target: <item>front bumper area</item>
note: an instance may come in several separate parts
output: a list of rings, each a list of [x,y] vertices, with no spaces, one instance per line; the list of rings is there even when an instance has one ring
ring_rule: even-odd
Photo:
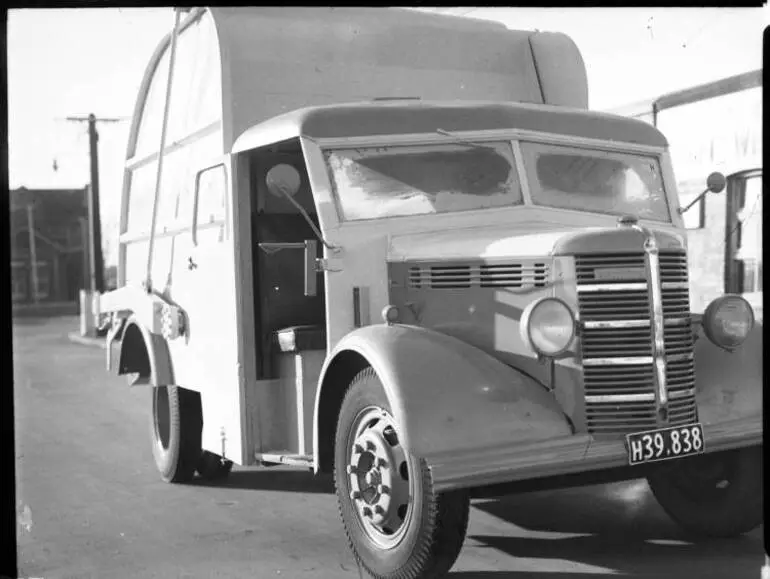
[[[597,441],[587,433],[540,442],[513,446],[509,445],[486,449],[443,453],[425,457],[432,474],[434,490],[441,492],[456,489],[477,487],[494,484],[598,470],[629,465],[624,439]],[[762,444],[763,432],[762,415],[709,424],[703,424],[706,453]]]

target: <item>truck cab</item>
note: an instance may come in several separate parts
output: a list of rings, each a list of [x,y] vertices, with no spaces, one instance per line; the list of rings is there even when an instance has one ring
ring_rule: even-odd
[[[117,371],[152,391],[151,439],[160,476],[169,483],[225,476],[234,463],[243,466],[293,465],[333,475],[343,524],[356,559],[375,577],[438,577],[452,566],[463,544],[472,492],[512,483],[544,484],[564,477],[618,471],[626,478],[646,477],[666,511],[692,533],[714,536],[743,533],[761,523],[762,328],[747,301],[738,295],[719,296],[698,316],[690,309],[687,240],[666,138],[658,129],[640,121],[586,110],[585,91],[554,81],[554,61],[576,65],[566,77],[585,78],[581,61],[564,37],[539,38],[463,22],[456,35],[486,32],[514,45],[523,37],[540,73],[535,97],[519,84],[519,99],[376,97],[300,106],[246,124],[242,98],[220,122],[145,157],[128,159],[120,289],[101,296],[100,309],[112,319],[109,341],[121,337]],[[180,179],[176,188],[156,188],[148,233],[130,231],[137,171],[166,157]],[[231,60],[226,77],[248,84],[234,72],[247,61],[225,33],[244,25],[230,11],[188,16],[187,27],[211,18]],[[253,26],[277,25],[278,12],[248,10]],[[227,144],[220,155],[202,153],[206,139],[220,131]],[[175,206],[175,223],[158,227],[159,205]],[[416,70],[413,89],[430,97],[432,81]],[[360,13],[350,11],[348,25],[363,26]],[[439,77],[451,88],[456,70]]]

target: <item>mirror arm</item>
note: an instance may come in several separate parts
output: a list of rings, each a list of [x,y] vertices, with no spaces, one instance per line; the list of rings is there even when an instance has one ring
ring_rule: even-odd
[[[290,195],[286,194],[281,190],[281,192],[285,197],[302,215],[317,237],[320,242],[328,249],[335,252],[339,250],[338,247],[330,245],[323,237],[321,233],[312,221],[312,220],[303,207]]]
[[[701,193],[691,202],[684,208],[679,207],[678,213],[681,215],[685,213],[687,211],[705,196],[710,190],[711,189],[706,189]]]

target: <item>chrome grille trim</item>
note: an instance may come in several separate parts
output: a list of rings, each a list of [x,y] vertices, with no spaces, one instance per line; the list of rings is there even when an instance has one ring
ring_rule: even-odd
[[[623,291],[635,290],[638,291],[647,291],[647,284],[643,283],[629,283],[625,284],[617,283],[607,283],[603,284],[581,285],[576,288],[579,293],[590,292]],[[663,290],[668,290],[672,289],[687,290],[689,293],[689,287],[687,283],[677,282],[666,282],[661,284]]]
[[[606,321],[582,321],[581,325],[583,329],[596,329],[625,328],[650,327],[650,319],[640,319],[638,320]],[[680,325],[689,327],[691,323],[691,316],[679,318],[665,318],[665,326],[675,326]]]
[[[664,369],[656,366],[655,330],[652,294],[647,288],[635,289],[642,279],[629,279],[629,271],[634,274],[647,265],[646,253],[640,249],[637,253],[580,255],[575,257],[580,325],[580,351],[583,373],[586,428],[590,434],[614,436],[661,427],[657,415],[658,385],[662,369],[668,409],[669,425],[685,424],[697,420],[695,389],[692,323],[689,305],[689,287],[687,279],[687,260],[684,250],[659,250],[658,261],[661,318],[657,321],[658,337],[663,339],[663,355],[657,358],[665,363]],[[622,282],[594,277],[594,269],[609,268],[613,275],[623,276]],[[583,286],[591,290],[597,286],[607,286],[595,291],[583,291]]]
[[[600,395],[586,396],[585,398],[586,402],[593,403],[618,402],[635,402],[654,401],[655,398],[654,394],[650,393],[648,394],[627,394],[605,395]]]
[[[639,357],[627,357],[623,358],[619,357],[603,358],[599,358],[583,359],[583,365],[586,366],[635,365],[652,364],[653,360],[653,356],[641,356]]]
[[[653,352],[655,371],[655,379],[657,412],[658,422],[665,424],[669,423],[668,408],[668,396],[666,378],[666,348],[664,334],[664,314],[662,282],[660,271],[659,250],[654,235],[643,228],[638,228],[648,236],[644,243],[649,280],[650,292],[650,312],[653,323]]]

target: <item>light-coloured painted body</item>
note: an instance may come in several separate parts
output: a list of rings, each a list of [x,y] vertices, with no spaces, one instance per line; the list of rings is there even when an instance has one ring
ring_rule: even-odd
[[[521,314],[535,298],[557,297],[571,308],[582,328],[589,328],[580,315],[606,291],[646,291],[652,282],[643,276],[611,287],[581,281],[582,260],[614,253],[642,258],[644,245],[653,239],[673,265],[688,250],[668,149],[660,132],[640,122],[588,112],[582,61],[564,37],[509,31],[493,24],[452,22],[387,11],[383,22],[368,23],[369,12],[298,9],[295,20],[276,9],[194,11],[180,33],[179,52],[196,37],[216,87],[200,94],[188,116],[173,109],[162,190],[147,197],[159,205],[159,225],[150,233],[135,200],[158,158],[142,126],[153,118],[138,114],[129,148],[121,241],[120,291],[102,296],[101,312],[135,316],[124,333],[123,350],[145,346],[152,361],[163,356],[167,372],[152,371],[149,384],[173,383],[201,393],[204,448],[240,464],[290,462],[327,470],[341,396],[358,371],[371,366],[382,381],[405,447],[430,466],[436,489],[466,487],[623,465],[628,459],[621,435],[610,441],[592,426],[590,414],[608,399],[588,391],[587,366],[622,368],[665,360],[664,343],[644,354],[602,350],[606,356],[585,359],[580,335],[560,358],[544,360],[527,347],[519,330]],[[521,198],[496,207],[348,220],[329,159],[335,151],[420,150],[451,145],[456,150],[489,150],[492,144],[507,153]],[[640,220],[635,228],[618,228],[619,211],[548,205],[532,163],[532,147],[589,153],[600,160],[627,158],[644,163],[659,184],[667,216]],[[698,386],[671,382],[672,413],[688,421],[699,411],[708,451],[758,443],[762,432],[756,402],[761,396],[761,341],[756,336],[741,353],[725,355],[723,368],[751,367],[734,391],[708,367],[715,347],[702,336],[694,347],[679,332],[672,340],[687,352],[670,357],[672,365],[697,357]],[[293,249],[274,250],[282,243],[299,247],[313,237],[316,219],[323,253],[316,262],[322,295],[301,297],[302,260]],[[301,183],[295,199],[305,216],[264,184],[264,172],[279,161],[299,166]],[[677,325],[691,324],[686,302],[670,292],[665,299],[686,309],[686,318],[677,318],[659,303],[635,321],[663,339],[665,314]],[[465,55],[456,69],[442,70],[436,46],[452,37],[455,46],[483,36],[490,42]],[[150,111],[165,83],[152,64],[137,111]],[[433,285],[432,270],[446,266],[457,267],[464,286]],[[164,337],[158,316],[163,309],[182,312],[182,330]],[[633,395],[658,407],[667,395],[665,370],[657,379],[660,388]],[[152,286],[141,289],[149,238],[153,237]],[[365,82],[343,85],[341,53]],[[396,21],[407,24],[402,46],[382,34]],[[379,313],[390,304],[399,308],[397,324],[383,324]],[[423,100],[370,102],[375,96],[408,96],[413,91]],[[407,46],[423,51],[434,70],[418,66]],[[487,60],[488,51],[510,49],[517,58]],[[655,286],[676,293],[682,281],[658,280]],[[286,348],[277,339],[281,331],[299,342]],[[253,50],[257,32],[265,33],[263,50]],[[125,353],[119,371],[135,371]],[[610,394],[609,402],[628,403],[623,394]],[[352,57],[346,38],[364,51]],[[485,70],[476,75],[469,65],[484,62]],[[342,99],[361,103],[326,105]]]

